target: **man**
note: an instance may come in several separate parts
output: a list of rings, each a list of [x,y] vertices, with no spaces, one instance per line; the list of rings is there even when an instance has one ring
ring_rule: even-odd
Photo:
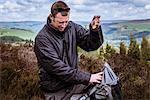
[[[48,16],[47,23],[38,34],[35,39],[35,45],[34,49],[38,62],[39,68],[40,84],[41,88],[44,92],[45,98],[47,100],[66,100],[70,98],[73,94],[79,94],[84,92],[88,89],[91,84],[96,83],[100,83],[102,77],[101,72],[94,74],[89,73],[78,70],[78,62],[77,45],[86,51],[90,51],[98,49],[102,44],[103,42],[103,37],[102,33],[101,28],[99,25],[99,16],[95,16],[89,26],[89,30],[85,30],[82,26],[75,23],[69,20],[70,9],[67,4],[62,1],[57,1],[52,5],[51,10],[51,14]]]

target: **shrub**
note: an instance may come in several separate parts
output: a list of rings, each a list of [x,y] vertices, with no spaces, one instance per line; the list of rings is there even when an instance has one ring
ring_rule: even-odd
[[[31,66],[27,66],[26,62],[27,63],[28,61],[23,58],[20,59],[21,54],[25,52],[23,52],[18,55],[19,50],[22,49],[24,50],[24,48],[16,47],[14,47],[10,45],[1,45],[1,50],[3,51],[1,55],[1,59],[0,63],[1,63],[0,69],[1,67],[1,72],[0,76],[1,80],[1,87],[0,96],[2,100],[7,100],[7,99],[11,100],[22,99],[27,99],[38,98],[38,100],[42,100],[41,95],[42,97],[42,94],[39,88],[39,87],[38,80],[39,82],[38,75],[38,68],[35,63],[31,61],[33,59],[27,59],[30,60],[31,65]],[[32,69],[30,68],[35,67]],[[32,66],[33,64],[35,66]]]

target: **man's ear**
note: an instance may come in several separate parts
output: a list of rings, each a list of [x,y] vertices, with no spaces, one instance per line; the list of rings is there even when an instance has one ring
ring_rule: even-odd
[[[51,14],[49,14],[49,17],[51,21],[54,21],[54,16]]]

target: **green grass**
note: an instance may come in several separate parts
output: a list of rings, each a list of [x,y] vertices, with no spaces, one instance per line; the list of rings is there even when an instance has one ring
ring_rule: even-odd
[[[5,36],[16,36],[21,38],[25,40],[27,39],[30,40],[30,39],[33,40],[35,36],[35,33],[29,30],[19,29],[6,29],[0,28],[0,37]]]

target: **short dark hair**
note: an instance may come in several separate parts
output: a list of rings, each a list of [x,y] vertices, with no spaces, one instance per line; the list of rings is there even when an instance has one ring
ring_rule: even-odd
[[[70,9],[66,3],[62,1],[57,1],[54,3],[53,4],[51,7],[51,14],[54,16],[58,13],[60,12],[62,15],[63,16],[67,16],[69,11],[70,11]]]

